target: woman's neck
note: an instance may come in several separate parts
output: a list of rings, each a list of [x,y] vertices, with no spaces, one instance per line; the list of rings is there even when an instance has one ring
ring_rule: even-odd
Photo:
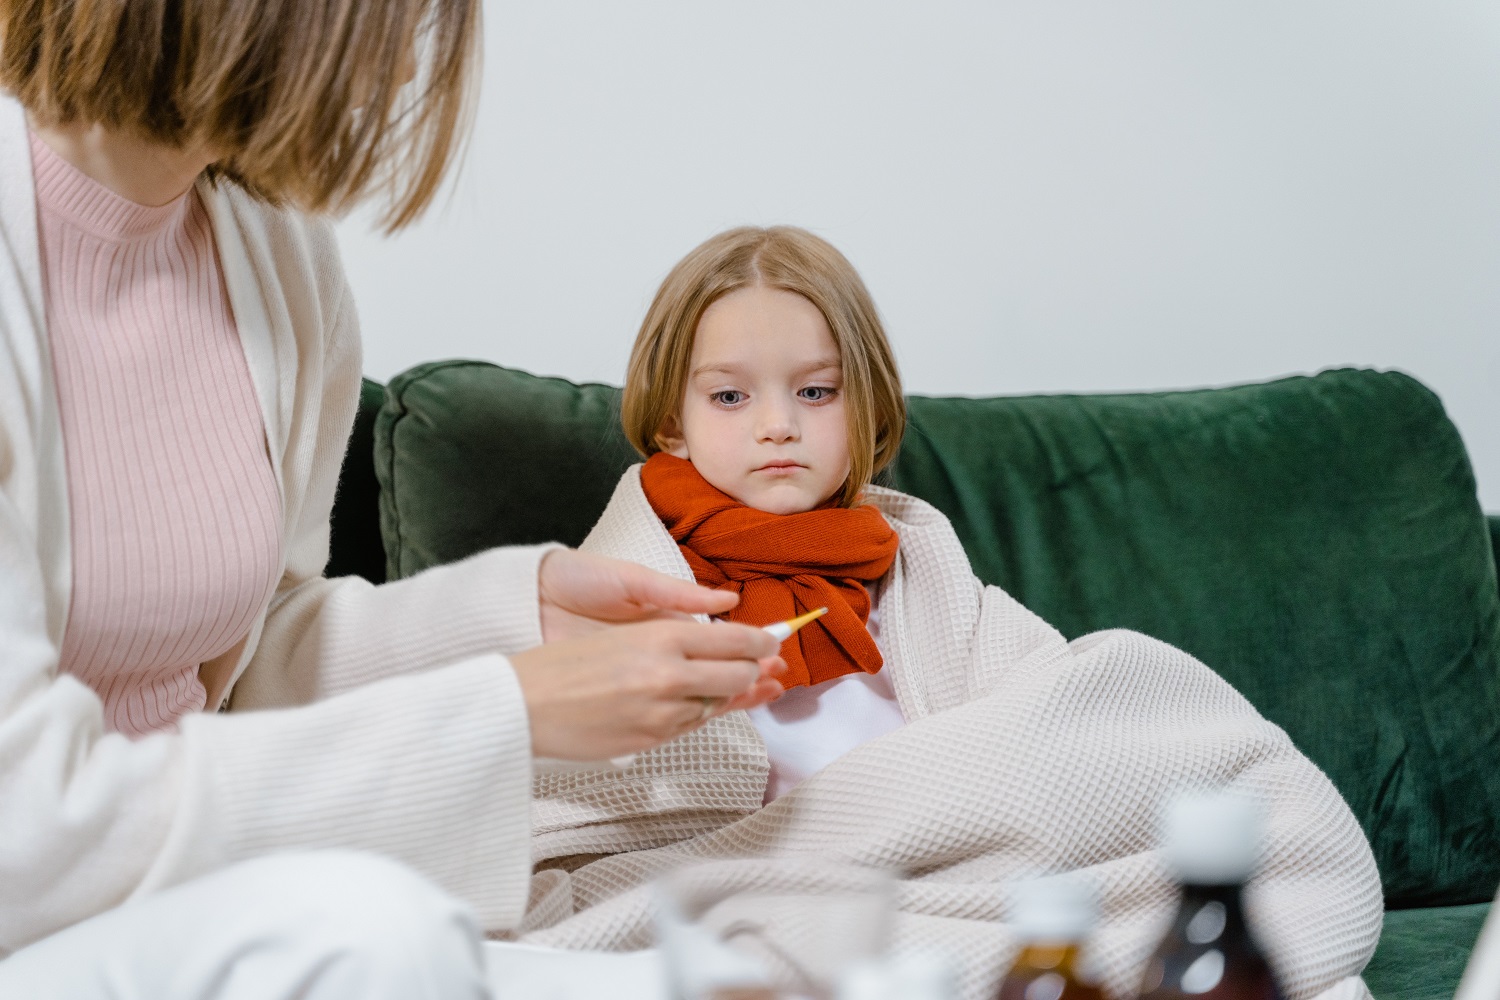
[[[200,174],[216,158],[201,149],[181,149],[147,141],[121,131],[98,125],[33,126],[32,130],[59,156],[81,172],[123,198],[140,205],[155,207],[170,203],[190,189]]]

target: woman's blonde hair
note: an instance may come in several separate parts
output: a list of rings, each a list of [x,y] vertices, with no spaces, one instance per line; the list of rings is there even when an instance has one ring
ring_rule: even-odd
[[[637,450],[647,457],[667,447],[662,435],[669,422],[680,416],[695,334],[704,311],[719,298],[742,287],[764,286],[798,293],[821,310],[841,354],[851,469],[838,501],[844,506],[854,506],[873,477],[895,457],[905,430],[906,413],[899,375],[883,326],[866,287],[848,260],[828,242],[798,227],[778,226],[769,228],[741,227],[714,236],[690,252],[667,276],[651,304],[632,351],[621,406],[624,431]]]
[[[388,200],[382,223],[389,232],[412,222],[431,202],[469,124],[473,83],[478,68],[480,0],[0,0],[0,87],[14,93],[39,125],[100,124],[172,147],[202,146],[220,155],[209,176],[234,182],[262,199],[314,211],[342,211],[373,192]]]

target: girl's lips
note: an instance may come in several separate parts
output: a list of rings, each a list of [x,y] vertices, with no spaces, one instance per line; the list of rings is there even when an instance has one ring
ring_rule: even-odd
[[[788,462],[781,462],[777,463],[770,463],[761,467],[755,471],[774,476],[781,475],[789,475],[799,471],[803,470],[803,466],[796,463]]]

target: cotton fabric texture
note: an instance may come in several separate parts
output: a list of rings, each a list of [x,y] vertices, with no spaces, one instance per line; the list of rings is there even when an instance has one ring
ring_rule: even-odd
[[[853,672],[876,673],[881,667],[881,656],[866,627],[871,608],[866,585],[884,576],[896,554],[896,535],[873,506],[846,508],[829,505],[801,513],[773,514],[751,508],[710,485],[689,461],[660,452],[644,463],[639,476],[645,495],[682,552],[698,584],[739,594],[740,603],[723,617],[757,627],[790,619],[823,607],[829,610],[781,645],[788,670],[781,683],[788,688],[817,684]]]
[[[231,305],[256,392],[280,499],[285,547],[280,582],[241,644],[204,669],[212,705],[228,694],[236,709],[299,709],[186,715],[177,731],[133,741],[105,731],[100,700],[87,686],[58,672],[58,653],[67,622],[72,568],[67,481],[42,297],[35,202],[24,114],[17,102],[0,100],[0,678],[0,955],[130,899],[272,851],[341,846],[380,853],[404,862],[471,904],[485,927],[513,925],[523,910],[530,863],[526,806],[531,777],[530,739],[521,693],[505,656],[540,642],[535,576],[543,548],[486,553],[454,566],[379,589],[360,579],[321,579],[328,551],[329,513],[360,384],[358,327],[329,226],[256,202],[232,187],[198,187],[210,218]]]
[[[1007,879],[1082,868],[1102,891],[1104,919],[1093,949],[1110,990],[1126,995],[1137,986],[1145,959],[1175,905],[1175,892],[1156,846],[1157,817],[1170,794],[1225,785],[1259,795],[1270,810],[1264,861],[1249,890],[1260,928],[1291,998],[1368,995],[1357,978],[1379,938],[1383,903],[1373,857],[1355,818],[1325,776],[1221,678],[1182,651],[1139,634],[1116,630],[1069,641],[1001,590],[978,582],[947,519],[920,499],[872,486],[868,497],[897,532],[901,551],[880,592],[880,638],[907,727],[859,747],[763,809],[764,747],[738,712],[646,754],[628,771],[537,780],[537,856],[623,852],[567,870],[545,870],[535,879],[524,941],[577,948],[633,949],[650,944],[650,881],[687,862],[717,864],[722,881],[750,892],[778,885],[778,859],[824,856],[897,871],[896,947],[935,950],[961,958],[964,1000],[990,998],[1016,942],[1008,926]],[[626,473],[584,548],[685,578],[691,574],[677,546],[646,501],[636,467]],[[805,938],[789,908],[766,914],[767,961],[797,953]],[[780,885],[782,892],[812,891],[810,886]],[[754,902],[735,911],[754,917]]]
[[[854,748],[901,727],[905,722],[887,671],[871,674],[856,671],[817,685],[786,690],[776,701],[746,711],[765,746],[770,770],[763,802],[770,802]],[[878,615],[871,614],[871,629],[878,639]]]

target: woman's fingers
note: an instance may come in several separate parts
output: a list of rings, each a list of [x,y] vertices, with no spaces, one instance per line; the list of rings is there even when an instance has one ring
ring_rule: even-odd
[[[748,709],[760,706],[776,700],[784,693],[784,689],[780,683],[773,679],[763,679],[758,681],[747,691],[717,706],[713,714],[715,717],[731,711]]]
[[[789,671],[789,666],[780,655],[760,660],[761,672],[761,679],[773,678],[780,679]]]
[[[530,718],[534,752],[545,756],[588,761],[646,749],[676,736],[727,707],[761,703],[780,690],[767,674],[780,666],[776,640],[762,630],[742,625],[665,620],[606,628],[577,638],[549,643],[510,657]]]
[[[706,697],[715,700],[725,700],[736,697],[752,688],[760,680],[758,664],[742,660],[728,661],[693,660],[691,672],[684,672],[678,683],[677,697],[690,699]]]
[[[738,595],[730,591],[710,589],[691,582],[673,578],[634,564],[624,563],[621,578],[632,605],[643,610],[715,615],[725,613],[737,605]]]
[[[693,660],[691,674],[684,681],[682,697],[706,697],[729,704],[728,710],[752,707],[779,696],[784,690],[778,679],[787,672],[786,663],[779,657],[771,657],[756,663],[756,672],[749,674],[746,682],[735,687],[744,661],[719,661]],[[750,702],[745,701],[753,695]]]
[[[734,607],[739,600],[735,593],[704,588],[692,582],[672,578],[636,564],[567,549],[550,551],[541,562],[538,581],[543,638],[547,641],[574,638],[597,629],[601,625],[700,614],[718,615]]]
[[[697,660],[720,660],[729,659],[759,661],[777,656],[781,643],[762,629],[737,623],[716,623],[707,625],[695,622],[672,621],[657,623],[652,627],[671,631],[671,641],[685,658]]]

